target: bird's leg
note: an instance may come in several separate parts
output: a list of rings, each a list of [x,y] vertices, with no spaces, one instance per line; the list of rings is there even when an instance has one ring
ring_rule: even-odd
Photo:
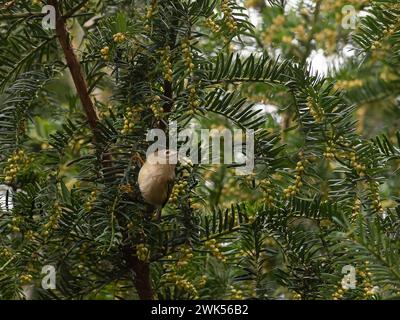
[[[161,222],[161,214],[162,208],[158,208],[156,211],[155,218],[156,222]]]

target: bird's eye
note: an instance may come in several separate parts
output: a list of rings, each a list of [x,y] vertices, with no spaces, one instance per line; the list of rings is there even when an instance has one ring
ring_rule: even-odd
[[[169,149],[168,151],[167,149],[165,152],[166,155],[169,155],[170,153]]]

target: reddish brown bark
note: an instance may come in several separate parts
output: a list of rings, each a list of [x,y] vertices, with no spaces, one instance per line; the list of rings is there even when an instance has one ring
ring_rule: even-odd
[[[80,63],[77,58],[74,52],[70,41],[68,32],[66,28],[65,22],[65,18],[61,15],[57,0],[49,0],[49,4],[54,6],[56,11],[56,34],[58,38],[60,44],[63,50],[67,65],[71,73],[72,78],[76,89],[80,99],[87,118],[89,124],[92,129],[95,130],[97,126],[98,116],[92,101],[89,94],[87,84],[84,77],[82,72]]]
[[[153,300],[153,292],[150,280],[150,268],[149,263],[145,262],[139,260],[137,256],[132,255],[129,262],[130,265],[135,274],[134,282],[138,295],[141,300]]]
[[[48,3],[54,7],[56,12],[56,35],[61,46],[76,89],[83,107],[89,125],[93,132],[96,138],[97,132],[97,123],[99,120],[95,107],[90,97],[87,84],[81,68],[80,62],[75,54],[71,44],[69,34],[66,28],[65,20],[74,13],[70,13],[63,17],[57,0],[49,0]],[[140,299],[147,300],[153,299],[153,293],[151,285],[149,263],[143,262],[138,259],[133,249],[128,250],[124,249],[125,258],[130,268],[135,274],[134,283]],[[103,164],[105,167],[111,165],[111,157],[109,154],[105,154],[103,158]],[[78,5],[76,8],[77,11],[82,6]]]

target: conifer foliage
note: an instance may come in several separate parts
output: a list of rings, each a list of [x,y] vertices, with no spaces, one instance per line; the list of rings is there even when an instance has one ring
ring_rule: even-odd
[[[342,5],[351,4],[369,14],[359,20],[356,31],[340,30],[333,39],[320,21],[335,21],[342,8],[331,1],[299,1],[293,8],[283,1],[188,0],[51,0],[47,1],[11,0],[0,5],[0,191],[0,299],[392,299],[400,296],[400,238],[399,174],[400,146],[399,120],[400,8],[397,0],[363,1],[339,1]],[[203,128],[253,129],[255,133],[254,172],[244,176],[236,175],[234,165],[179,164],[172,194],[159,220],[141,197],[137,182],[138,173],[150,142],[145,138],[149,129],[157,128],[168,131],[170,121],[176,121],[180,130],[195,122]],[[314,71],[308,58],[318,48],[330,54],[350,44],[356,53],[324,76]],[[42,8],[46,3],[55,9],[56,19],[54,29],[44,29]],[[42,287],[45,266],[55,267],[55,289]],[[356,287],[343,288],[344,266],[355,269]],[[262,26],[252,26],[248,12],[258,12]],[[259,106],[275,105],[278,111],[273,117]]]

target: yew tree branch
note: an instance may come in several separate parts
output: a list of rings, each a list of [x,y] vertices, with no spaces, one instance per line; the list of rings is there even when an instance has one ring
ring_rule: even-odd
[[[79,60],[78,59],[74,52],[65,23],[66,19],[71,16],[83,6],[88,0],[84,0],[63,17],[59,5],[58,0],[49,0],[49,4],[54,6],[56,13],[56,35],[63,50],[67,65],[71,73],[74,83],[76,89],[86,115],[87,120],[96,138],[98,130],[97,124],[99,120],[95,107],[90,97],[87,84],[84,77]],[[123,248],[123,253],[126,261],[129,267],[135,274],[134,283],[140,299],[145,300],[151,300],[153,297],[153,293],[151,285],[149,262],[144,262],[139,260],[131,246]],[[103,167],[110,166],[111,162],[111,157],[109,154],[105,154],[103,160]]]
[[[154,299],[152,287],[150,277],[150,265],[148,262],[139,260],[136,254],[132,252],[132,249],[126,246],[123,250],[124,257],[131,269],[134,273],[134,284],[138,295],[141,300],[152,300]]]
[[[74,52],[70,41],[68,32],[66,28],[65,21],[66,18],[62,16],[57,0],[49,0],[49,4],[55,7],[56,13],[56,34],[60,44],[63,50],[67,65],[71,73],[72,78],[86,115],[87,120],[92,130],[95,131],[97,130],[97,123],[99,119],[96,110],[92,101],[89,94],[87,84],[83,75],[80,63],[76,56]]]

